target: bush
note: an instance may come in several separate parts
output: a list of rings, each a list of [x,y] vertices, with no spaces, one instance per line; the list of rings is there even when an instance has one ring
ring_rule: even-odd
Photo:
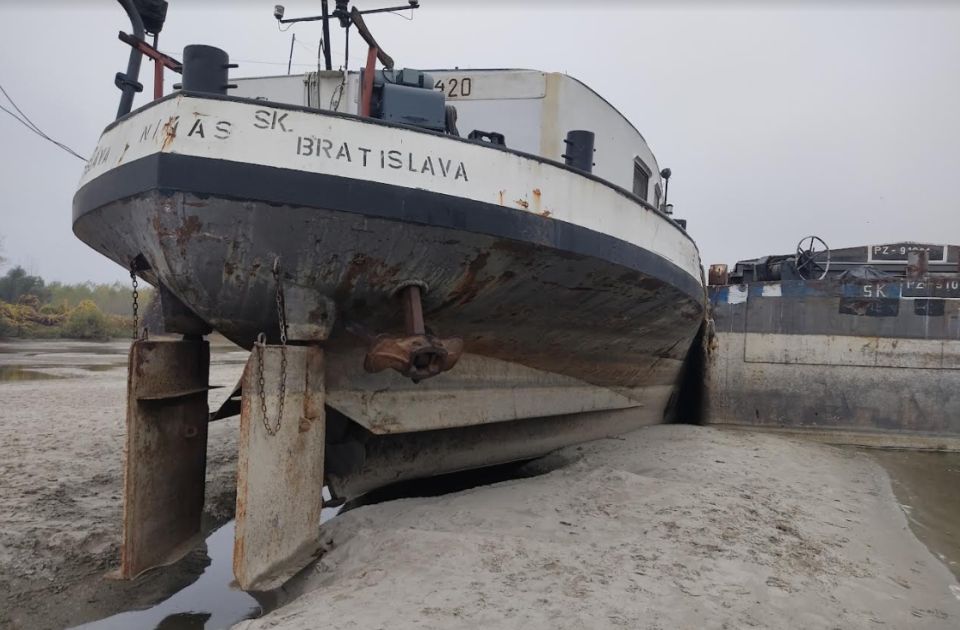
[[[61,337],[98,340],[130,336],[132,324],[129,314],[131,310],[131,289],[122,283],[98,284],[89,282],[71,285],[54,282],[46,284],[41,277],[28,275],[19,265],[0,277],[0,337],[39,338],[52,338]],[[141,313],[146,313],[154,293],[151,287],[143,286],[140,290]]]
[[[94,302],[90,300],[83,300],[74,308],[67,315],[62,331],[64,337],[80,339],[96,339],[103,340],[111,337],[112,327],[109,318],[103,314]]]
[[[18,336],[19,328],[14,307],[1,301],[0,303],[0,338]]]

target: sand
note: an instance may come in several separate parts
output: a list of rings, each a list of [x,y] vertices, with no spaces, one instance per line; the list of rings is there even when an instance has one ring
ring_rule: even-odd
[[[438,497],[397,500],[350,510],[322,526],[325,554],[277,594],[282,606],[260,619],[239,623],[239,630],[267,628],[525,628],[960,628],[960,585],[913,535],[882,469],[863,453],[776,436],[676,425],[652,427],[627,435],[564,450],[532,466],[539,475]],[[154,571],[131,583],[103,578],[118,563],[124,395],[124,342],[107,346],[52,346],[45,344],[0,344],[0,366],[24,366],[59,379],[0,382],[0,628],[62,628],[155,602],[194,579],[207,558],[199,551],[170,569]],[[210,527],[232,516],[237,423],[231,420],[213,424],[210,437],[207,519]],[[211,381],[229,386],[240,373],[242,355],[213,366]]]
[[[788,438],[680,425],[649,427],[619,439],[609,439],[565,450],[547,460],[557,468],[541,476],[496,484],[440,497],[399,500],[355,509],[323,525],[326,553],[279,593],[283,606],[260,619],[239,623],[235,629],[516,628],[532,629],[599,628],[960,628],[960,585],[912,534],[884,471],[866,455]]]
[[[12,342],[0,346],[0,363],[9,370],[19,366],[29,367],[28,375],[59,376],[54,378],[0,382],[0,628],[63,628],[155,602],[194,580],[208,559],[197,552],[170,569],[149,573],[132,583],[105,579],[105,574],[119,565],[126,373],[125,366],[127,342],[104,344],[57,342]],[[235,497],[236,419],[212,424],[209,439],[206,520],[208,529],[232,517]],[[234,385],[242,369],[237,357],[220,350],[211,369],[211,384]],[[212,403],[227,395],[227,388],[211,394]]]

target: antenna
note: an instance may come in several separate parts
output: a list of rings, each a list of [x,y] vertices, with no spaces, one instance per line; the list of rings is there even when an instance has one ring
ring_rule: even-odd
[[[279,24],[292,24],[302,22],[323,21],[323,47],[326,70],[332,70],[329,42],[329,22],[331,17],[337,18],[342,28],[348,30],[353,22],[351,15],[355,13],[362,15],[420,9],[420,0],[408,0],[408,5],[387,7],[358,11],[354,6],[352,10],[349,6],[349,0],[335,0],[335,8],[331,14],[328,10],[328,0],[322,0],[321,7],[322,15],[293,18],[285,18],[285,7],[281,5],[275,5],[273,15]]]

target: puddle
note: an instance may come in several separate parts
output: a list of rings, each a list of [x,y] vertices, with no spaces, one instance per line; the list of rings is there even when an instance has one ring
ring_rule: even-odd
[[[891,477],[892,487],[915,535],[960,579],[960,503],[957,499],[957,489],[960,485],[960,453],[947,453],[872,450],[868,453],[882,465]]]
[[[243,620],[255,618],[263,613],[263,608],[252,596],[234,586],[232,559],[235,525],[235,521],[230,521],[209,535],[205,542],[210,563],[197,580],[163,601],[147,609],[123,612],[100,620],[73,627],[73,630],[127,630],[132,628],[159,630],[224,630]],[[329,522],[340,510],[339,506],[321,509],[320,523]],[[324,487],[324,499],[329,500],[329,491]]]
[[[133,628],[164,630],[210,630],[225,629],[245,619],[254,618],[260,614],[261,608],[255,599],[245,592],[230,586],[233,581],[232,556],[235,523],[231,521],[213,532],[206,540],[207,553],[211,561],[202,574],[196,581],[153,607],[143,610],[124,612],[104,619],[73,627],[84,630],[125,630]]]
[[[126,355],[129,350],[129,340],[115,340],[99,342],[95,341],[64,340],[60,339],[50,339],[48,340],[8,340],[0,341],[0,354],[21,354],[25,356],[36,356],[45,354],[56,353],[66,356],[79,355]]]
[[[76,366],[80,369],[91,372],[102,372],[116,369],[121,368],[126,368],[126,365],[121,363],[116,364],[96,364]]]
[[[0,366],[0,382],[13,382],[37,380],[46,380],[66,378],[63,376],[52,374],[34,369],[27,368],[20,366]]]

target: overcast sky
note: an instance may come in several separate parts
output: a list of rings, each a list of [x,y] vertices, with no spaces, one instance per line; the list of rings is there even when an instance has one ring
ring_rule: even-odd
[[[371,31],[402,67],[522,67],[565,72],[583,80],[622,111],[644,135],[661,164],[674,170],[669,195],[699,246],[704,264],[792,251],[799,237],[817,233],[832,247],[905,240],[960,243],[960,10],[943,3],[669,3],[425,0],[411,22],[392,15],[370,16]],[[117,39],[117,30],[130,30],[121,6],[110,0],[18,3],[0,0],[0,83],[43,131],[87,156],[116,111],[119,92],[112,84],[114,73],[125,69],[128,50]],[[126,272],[80,243],[71,232],[71,199],[84,164],[35,136],[0,111],[0,230],[5,258],[51,280],[73,281],[125,279]],[[285,74],[291,32],[280,33],[271,16],[274,0],[172,0],[159,47],[178,56],[184,44],[204,43],[222,47],[241,65],[235,76]],[[320,26],[296,25],[295,71],[314,67]],[[286,1],[288,16],[319,13],[318,1]],[[360,9],[399,3],[357,0]],[[342,38],[335,32],[334,59],[342,59]],[[364,51],[355,45],[350,66],[356,68]]]

